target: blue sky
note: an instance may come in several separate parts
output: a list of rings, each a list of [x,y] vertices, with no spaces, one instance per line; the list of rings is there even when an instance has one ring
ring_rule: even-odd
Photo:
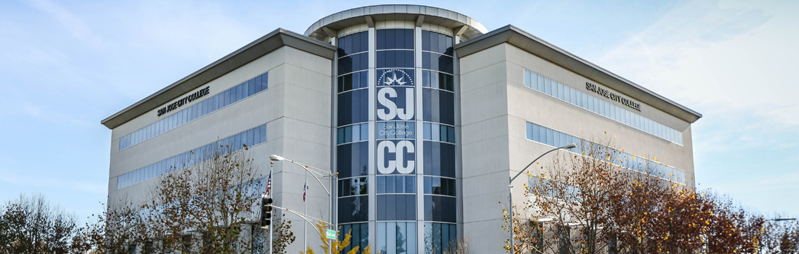
[[[0,1],[0,131],[0,200],[9,200],[23,193],[38,192],[83,217],[99,211],[106,198],[111,132],[98,121],[279,27],[301,33],[319,18],[338,11],[379,2],[347,1],[66,1],[33,0],[29,1]],[[799,213],[799,83],[791,77],[799,52],[799,1],[411,1],[407,3],[435,6],[461,12],[481,22],[490,30],[512,24],[705,115],[693,127],[695,168],[700,187],[731,195],[740,204],[763,213]]]

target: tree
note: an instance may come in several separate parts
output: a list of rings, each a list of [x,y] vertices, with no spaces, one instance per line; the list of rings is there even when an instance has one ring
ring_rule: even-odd
[[[466,254],[470,253],[470,241],[468,237],[464,237],[466,238],[456,240],[451,242],[447,245],[450,247],[444,250],[443,249],[443,254]]]
[[[346,233],[343,241],[338,240],[339,232],[337,229],[336,234],[336,239],[332,241],[332,248],[330,242],[325,237],[327,225],[326,223],[319,221],[316,226],[321,240],[323,244],[319,246],[322,250],[322,253],[339,254],[346,248],[351,244],[350,240],[352,236],[351,231]],[[360,253],[364,254],[371,254],[371,245],[367,245],[361,252],[358,253],[360,246],[355,246],[345,254],[356,254]],[[311,247],[307,247],[307,251],[299,253],[303,254],[313,254],[315,253]],[[380,254],[379,250],[377,254]]]
[[[249,148],[243,144],[240,150],[219,143],[192,151],[186,160],[171,168],[171,172],[159,177],[157,185],[147,194],[143,203],[135,204],[124,198],[110,206],[91,223],[80,229],[79,237],[73,241],[80,243],[82,251],[92,250],[97,253],[125,253],[139,249],[148,252],[213,253],[249,253],[263,251],[263,231],[257,225],[260,200],[266,184],[248,154]],[[296,239],[291,231],[291,222],[275,218],[273,222],[275,238],[273,243],[279,252],[284,252],[286,247]]]
[[[273,245],[272,253],[286,253],[286,249],[290,244],[294,242],[296,238],[291,230],[292,222],[283,218],[285,214],[281,216],[275,216],[273,219],[273,239],[271,244]],[[253,253],[268,253],[268,244],[263,244],[268,241],[268,235],[263,233],[268,232],[266,229],[261,229],[254,225],[253,239],[255,247],[253,249]]]
[[[781,221],[769,220],[763,227],[759,229],[763,234],[762,240],[759,245],[759,249],[767,253],[799,253],[799,224],[795,221]],[[774,216],[778,218],[781,216]]]
[[[517,253],[525,253],[529,251],[536,253],[604,253],[609,241],[612,230],[608,225],[611,218],[611,210],[605,209],[612,205],[614,195],[624,184],[619,175],[618,167],[608,162],[615,159],[615,151],[605,146],[587,142],[582,142],[581,147],[583,156],[564,154],[559,154],[549,167],[535,166],[543,172],[534,176],[528,170],[529,184],[525,184],[529,199],[524,205],[521,213],[514,208],[514,241],[518,243],[516,247]],[[505,210],[506,224],[508,224],[509,216]]]
[[[148,202],[140,208],[147,229],[140,237],[140,242],[147,244],[151,242],[160,242],[159,249],[181,250],[188,252],[184,246],[184,236],[190,236],[193,243],[192,247],[204,253],[241,253],[250,251],[249,240],[241,235],[249,227],[247,219],[256,217],[253,212],[259,201],[263,186],[252,159],[247,154],[248,147],[237,151],[226,145],[218,145],[210,149],[199,149],[183,163],[183,170],[176,170],[160,178],[160,183],[151,191]]]
[[[554,159],[548,168],[536,166],[544,172],[536,175],[529,173],[530,185],[526,185],[529,201],[520,209],[513,207],[514,221],[510,222],[509,212],[505,211],[505,230],[511,230],[507,225],[513,224],[517,254],[532,251],[536,253],[758,253],[763,250],[772,253],[790,252],[796,249],[798,236],[796,227],[778,226],[767,222],[763,216],[751,213],[733,203],[731,199],[716,195],[709,191],[697,192],[674,181],[674,175],[661,173],[665,165],[655,160],[642,160],[606,145],[590,142],[582,142],[580,155],[564,153]]]
[[[8,202],[0,211],[0,218],[9,222],[0,224],[0,250],[4,253],[68,253],[72,249],[71,240],[77,229],[77,219],[75,215],[67,212],[59,206],[52,204],[40,194],[29,195],[21,194],[19,198]]]

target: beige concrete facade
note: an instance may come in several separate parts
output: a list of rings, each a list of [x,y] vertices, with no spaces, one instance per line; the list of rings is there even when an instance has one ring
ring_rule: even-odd
[[[261,176],[267,178],[269,171],[269,155],[276,154],[322,168],[330,168],[331,120],[330,108],[331,100],[331,60],[290,47],[284,46],[208,83],[211,91],[208,98],[265,72],[269,72],[268,89],[119,152],[118,143],[121,137],[168,116],[158,117],[155,109],[112,129],[112,143],[109,182],[109,204],[113,205],[122,198],[138,203],[146,200],[148,192],[159,182],[157,177],[117,191],[117,176],[140,168],[263,124],[267,124],[267,142],[251,147],[247,153],[253,158]],[[295,165],[278,161],[274,166],[273,189],[275,205],[301,211],[304,207],[302,186],[305,179],[305,170]],[[329,196],[318,183],[309,176],[308,205],[308,214],[318,218],[329,218]],[[286,218],[293,221],[295,234],[302,234],[304,221],[289,212]],[[309,245],[314,246],[321,244],[314,232],[309,231]],[[294,253],[302,250],[301,244],[294,244],[289,250]],[[330,189],[330,178],[322,180],[326,188]]]
[[[503,230],[502,209],[508,207],[508,179],[516,174],[536,157],[554,147],[526,139],[526,122],[536,123],[575,136],[604,143],[609,142],[628,153],[658,158],[662,162],[686,171],[686,186],[693,187],[694,174],[690,123],[663,112],[642,102],[640,115],[683,132],[683,145],[676,144],[547,95],[524,86],[524,69],[530,70],[577,89],[585,89],[585,82],[600,84],[507,43],[503,43],[460,58],[461,70],[462,147],[463,201],[463,233],[472,239],[492,239],[484,241],[473,241],[473,249],[486,251],[501,249],[508,233]],[[517,205],[524,201],[525,176],[513,183],[513,195]],[[559,154],[553,153],[539,161],[544,165]],[[616,102],[597,96],[612,103]]]

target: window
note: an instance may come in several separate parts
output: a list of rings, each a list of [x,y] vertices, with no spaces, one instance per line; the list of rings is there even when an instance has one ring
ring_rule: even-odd
[[[350,35],[344,36],[338,39],[338,56],[343,57],[349,54],[351,54],[368,51],[368,32],[360,32]]]
[[[427,52],[422,52],[422,68],[432,70],[438,71],[451,74],[454,73],[454,61],[453,57],[445,55],[435,53]]]
[[[338,89],[339,93],[348,91],[356,89],[367,88],[368,86],[368,76],[366,71],[362,71],[343,75],[338,77],[338,83],[337,81]]]
[[[378,194],[395,193],[408,193],[406,194],[416,193],[416,177],[413,175],[379,175],[376,177],[377,181],[377,186],[376,184]]]
[[[395,49],[414,49],[414,29],[381,29],[376,31],[376,50]]]
[[[337,130],[337,144],[340,144],[353,142],[368,141],[368,123],[363,124],[356,124],[344,127],[339,127]]]
[[[211,113],[232,103],[258,93],[268,88],[268,72],[262,74],[220,93],[202,101],[197,101],[201,96],[197,96],[193,94],[187,97],[182,97],[177,99],[191,98],[191,101],[187,99],[185,103],[194,103],[194,104],[177,112],[173,113],[154,123],[144,127],[120,138],[119,143],[119,149],[120,151],[142,142],[194,120],[207,114]],[[227,98],[230,91],[235,91],[240,96],[230,100],[227,104],[217,105],[210,103],[223,98]],[[207,106],[209,110],[201,110]]]
[[[434,221],[447,222],[456,223],[456,205],[455,207],[456,200],[454,197],[450,197],[430,195],[425,195],[424,198],[424,220],[429,221]]]
[[[338,98],[337,102],[338,106],[337,118],[339,126],[348,125],[354,123],[364,122],[368,121],[368,89],[360,89],[338,94]]]
[[[246,131],[245,131],[206,145],[169,158],[144,167],[122,175],[118,176],[117,181],[117,189],[121,189],[162,175],[177,170],[192,166],[211,158],[215,150],[220,149],[225,152],[229,152],[237,151],[244,148],[245,146],[249,147],[266,142],[266,125],[262,125]],[[228,150],[225,146],[230,146]]]
[[[368,220],[368,196],[352,196],[350,197],[345,197],[339,198],[338,203],[338,211],[339,223],[364,222]]]
[[[364,52],[365,53],[360,53],[343,57],[338,59],[338,75],[364,70],[368,69],[368,53]]]
[[[422,95],[423,111],[423,120],[433,122],[437,122],[452,125],[454,125],[455,111],[454,93],[447,91],[435,89],[429,89],[425,88]]]
[[[422,83],[424,87],[436,88],[449,91],[454,91],[454,79],[452,75],[446,73],[433,71],[429,70],[422,70]]]
[[[350,245],[343,250],[342,253],[347,253],[355,247],[359,247],[359,250],[363,250],[369,243],[368,238],[368,223],[355,223],[353,224],[349,224],[339,225],[340,231],[339,237],[339,241],[344,241],[346,234],[351,234]]]
[[[416,195],[410,194],[405,194],[401,195],[395,194],[376,195],[377,203],[377,221],[396,220],[416,220]]]
[[[640,130],[675,143],[682,145],[682,136],[680,132],[653,121],[619,106],[608,102],[585,93],[528,70],[524,70],[525,86],[559,99],[595,113]]]
[[[367,177],[356,177],[347,179],[339,180],[339,197],[353,196],[358,195],[368,195],[368,184]]]
[[[455,145],[446,143],[424,141],[424,158],[423,171],[425,175],[438,176],[455,177]]]
[[[432,123],[423,123],[423,131],[424,131],[423,135],[424,140],[440,141],[442,142],[455,143],[455,128],[451,126],[444,125]]]
[[[449,250],[451,244],[455,243],[457,240],[457,227],[455,224],[441,223],[432,223],[428,222],[424,224],[424,229],[425,253],[443,254],[444,250]]]
[[[422,51],[428,51],[446,55],[452,56],[453,52],[453,37],[434,32],[428,31],[422,31]]]
[[[456,192],[455,179],[436,177],[424,176],[424,194],[432,194],[452,196],[456,196]]]
[[[416,235],[416,222],[377,222],[377,230],[376,234],[378,238],[376,244],[376,249],[375,253],[379,252],[382,253],[405,254],[417,254]]]
[[[339,145],[336,147],[337,151],[337,164],[336,168],[339,178],[347,178],[355,176],[368,175],[368,142],[362,142],[358,142]]]
[[[641,156],[637,156],[610,148],[605,148],[612,150],[615,158],[611,158],[611,163],[634,170],[650,173],[659,177],[680,183],[685,185],[685,172],[681,170],[653,161],[646,159],[642,159]],[[532,123],[526,122],[526,135],[528,139],[555,147],[561,147],[571,143],[578,144],[575,148],[569,150],[576,153],[582,153],[584,148],[581,146],[587,146],[584,151],[589,151],[593,149],[598,149],[601,145],[567,134]],[[592,154],[586,152],[586,156]]]

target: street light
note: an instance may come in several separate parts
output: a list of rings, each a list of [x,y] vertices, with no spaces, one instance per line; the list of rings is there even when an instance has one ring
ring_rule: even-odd
[[[270,156],[270,160],[274,162],[277,161],[286,161],[299,166],[309,173],[318,181],[330,198],[329,214],[330,220],[329,224],[332,226],[333,230],[337,230],[337,226],[333,222],[332,216],[333,214],[333,206],[334,198],[332,195],[331,191],[328,190],[317,176],[317,174],[331,177],[331,183],[330,181],[331,189],[335,183],[336,174],[331,171],[318,168],[286,158],[275,154]],[[332,246],[332,243],[329,243],[329,246]],[[307,235],[303,237],[307,239]]]
[[[514,238],[513,212],[513,208],[512,201],[513,203],[512,194],[512,182],[528,169],[531,165],[548,153],[561,149],[572,149],[576,147],[576,144],[573,143],[562,147],[558,147],[550,150],[542,154],[531,162],[525,167],[515,176],[509,179],[509,197],[510,205],[509,209],[510,217],[510,236],[511,254],[515,253]]]
[[[783,221],[794,221],[798,219],[795,218],[777,218],[773,219],[769,219],[772,221],[778,222]]]

